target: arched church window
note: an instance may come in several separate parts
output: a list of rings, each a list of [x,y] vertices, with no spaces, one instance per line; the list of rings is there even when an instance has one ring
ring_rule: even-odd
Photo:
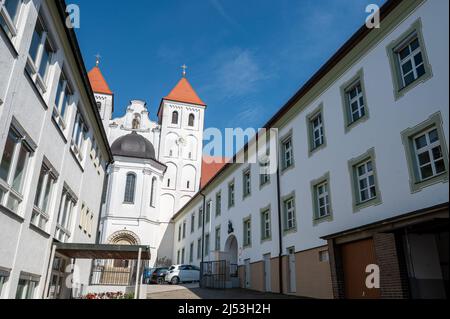
[[[190,189],[190,181],[187,181],[187,189]]]
[[[151,192],[150,203],[151,207],[155,207],[155,203],[156,189],[156,185],[157,179],[154,177],[152,180],[151,188]]]
[[[133,121],[132,125],[132,129],[135,130],[139,129],[140,128],[140,124],[139,119],[135,118]]]
[[[172,124],[177,125],[179,121],[179,113],[176,111],[175,110],[172,114]]]
[[[167,187],[170,187],[171,185],[171,179],[168,179],[167,182]]]
[[[127,174],[125,192],[124,201],[125,203],[132,204],[134,203],[135,195],[136,179],[136,175],[133,173],[129,173]]]
[[[97,102],[96,105],[97,103],[97,107],[99,111],[101,110],[101,106],[102,106],[101,102]]]
[[[190,127],[194,127],[195,117],[195,115],[194,114],[190,114],[189,116],[188,125]]]

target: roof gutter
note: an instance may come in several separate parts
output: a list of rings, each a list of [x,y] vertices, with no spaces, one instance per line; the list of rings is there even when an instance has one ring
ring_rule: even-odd
[[[66,24],[66,20],[68,16],[66,9],[66,5],[65,0],[56,0],[55,3],[63,25],[77,64],[77,66],[82,76],[83,83],[89,98],[91,106],[103,140],[108,154],[108,160],[111,164],[114,160],[109,144],[109,143],[100,115],[97,109],[94,94],[91,87],[78,42],[74,29],[67,28]]]

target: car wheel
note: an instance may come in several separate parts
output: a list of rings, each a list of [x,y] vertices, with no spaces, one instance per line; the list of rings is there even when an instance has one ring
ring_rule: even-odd
[[[181,282],[180,281],[178,277],[173,277],[171,281],[171,282],[173,285],[177,285]]]
[[[158,278],[157,280],[157,284],[160,285],[164,284],[164,279],[162,278]]]

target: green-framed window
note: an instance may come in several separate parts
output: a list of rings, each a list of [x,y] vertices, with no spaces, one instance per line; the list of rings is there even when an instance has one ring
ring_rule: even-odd
[[[205,235],[205,256],[209,256],[210,250],[210,235],[209,233]]]
[[[252,241],[251,222],[251,217],[247,217],[249,218],[244,219],[243,224],[243,239],[244,247],[249,247],[252,245]]]
[[[228,207],[231,208],[235,206],[235,183],[233,179],[228,185]]]
[[[285,171],[293,167],[294,167],[294,153],[293,144],[292,133],[290,133],[290,134],[282,139],[281,140],[281,158],[282,170]]]
[[[355,76],[341,86],[341,93],[344,117],[345,121],[345,130],[347,134],[353,127],[369,118],[369,110],[367,101],[363,70],[362,69],[357,72]]]
[[[218,226],[215,231],[215,251],[220,251],[221,249],[221,228],[222,227]]]
[[[394,92],[396,99],[402,97],[406,92],[414,87],[419,83],[432,77],[432,69],[429,62],[422,31],[422,24],[419,18],[416,22],[396,40],[389,44],[387,48],[389,58],[392,71],[394,86]]]
[[[270,240],[272,236],[271,223],[271,211],[270,207],[264,208],[266,209],[261,210],[261,240],[264,241]]]
[[[333,214],[331,197],[330,178],[330,174],[326,173],[324,176],[312,182],[311,183],[312,196],[313,204],[313,215],[314,223],[317,224],[326,221],[331,221],[333,218]]]
[[[412,192],[416,192],[436,183],[448,181],[448,168],[449,170],[448,154],[444,131],[442,125],[442,117],[440,111],[422,123],[413,128],[410,128],[402,132],[402,138],[405,149],[410,177],[410,186]]]
[[[251,169],[249,168],[243,172],[243,197],[244,199],[250,196],[251,194]]]
[[[221,215],[222,209],[222,193],[220,192],[219,191],[216,195],[215,213],[216,217],[219,217]]]
[[[309,115],[306,117],[307,121],[308,134],[309,154],[310,156],[314,153],[323,148],[326,147],[326,139],[325,134],[324,119],[323,104],[319,104],[321,105]]]
[[[293,193],[283,198],[282,197],[283,207],[283,227],[284,233],[296,232],[297,228],[297,221],[296,210],[295,197],[295,193]]]
[[[349,167],[351,179],[353,199],[353,207],[355,212],[367,207],[381,204],[381,193],[379,187],[375,158],[375,150],[372,149],[362,155],[349,161]]]

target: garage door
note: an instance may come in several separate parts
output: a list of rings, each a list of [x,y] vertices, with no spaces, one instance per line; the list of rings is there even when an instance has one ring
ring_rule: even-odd
[[[370,239],[342,245],[341,248],[342,259],[344,274],[345,297],[349,299],[376,299],[381,298],[381,293],[379,289],[370,289],[366,287],[366,279],[368,275],[366,272],[367,265],[376,264],[376,260],[373,240]]]

